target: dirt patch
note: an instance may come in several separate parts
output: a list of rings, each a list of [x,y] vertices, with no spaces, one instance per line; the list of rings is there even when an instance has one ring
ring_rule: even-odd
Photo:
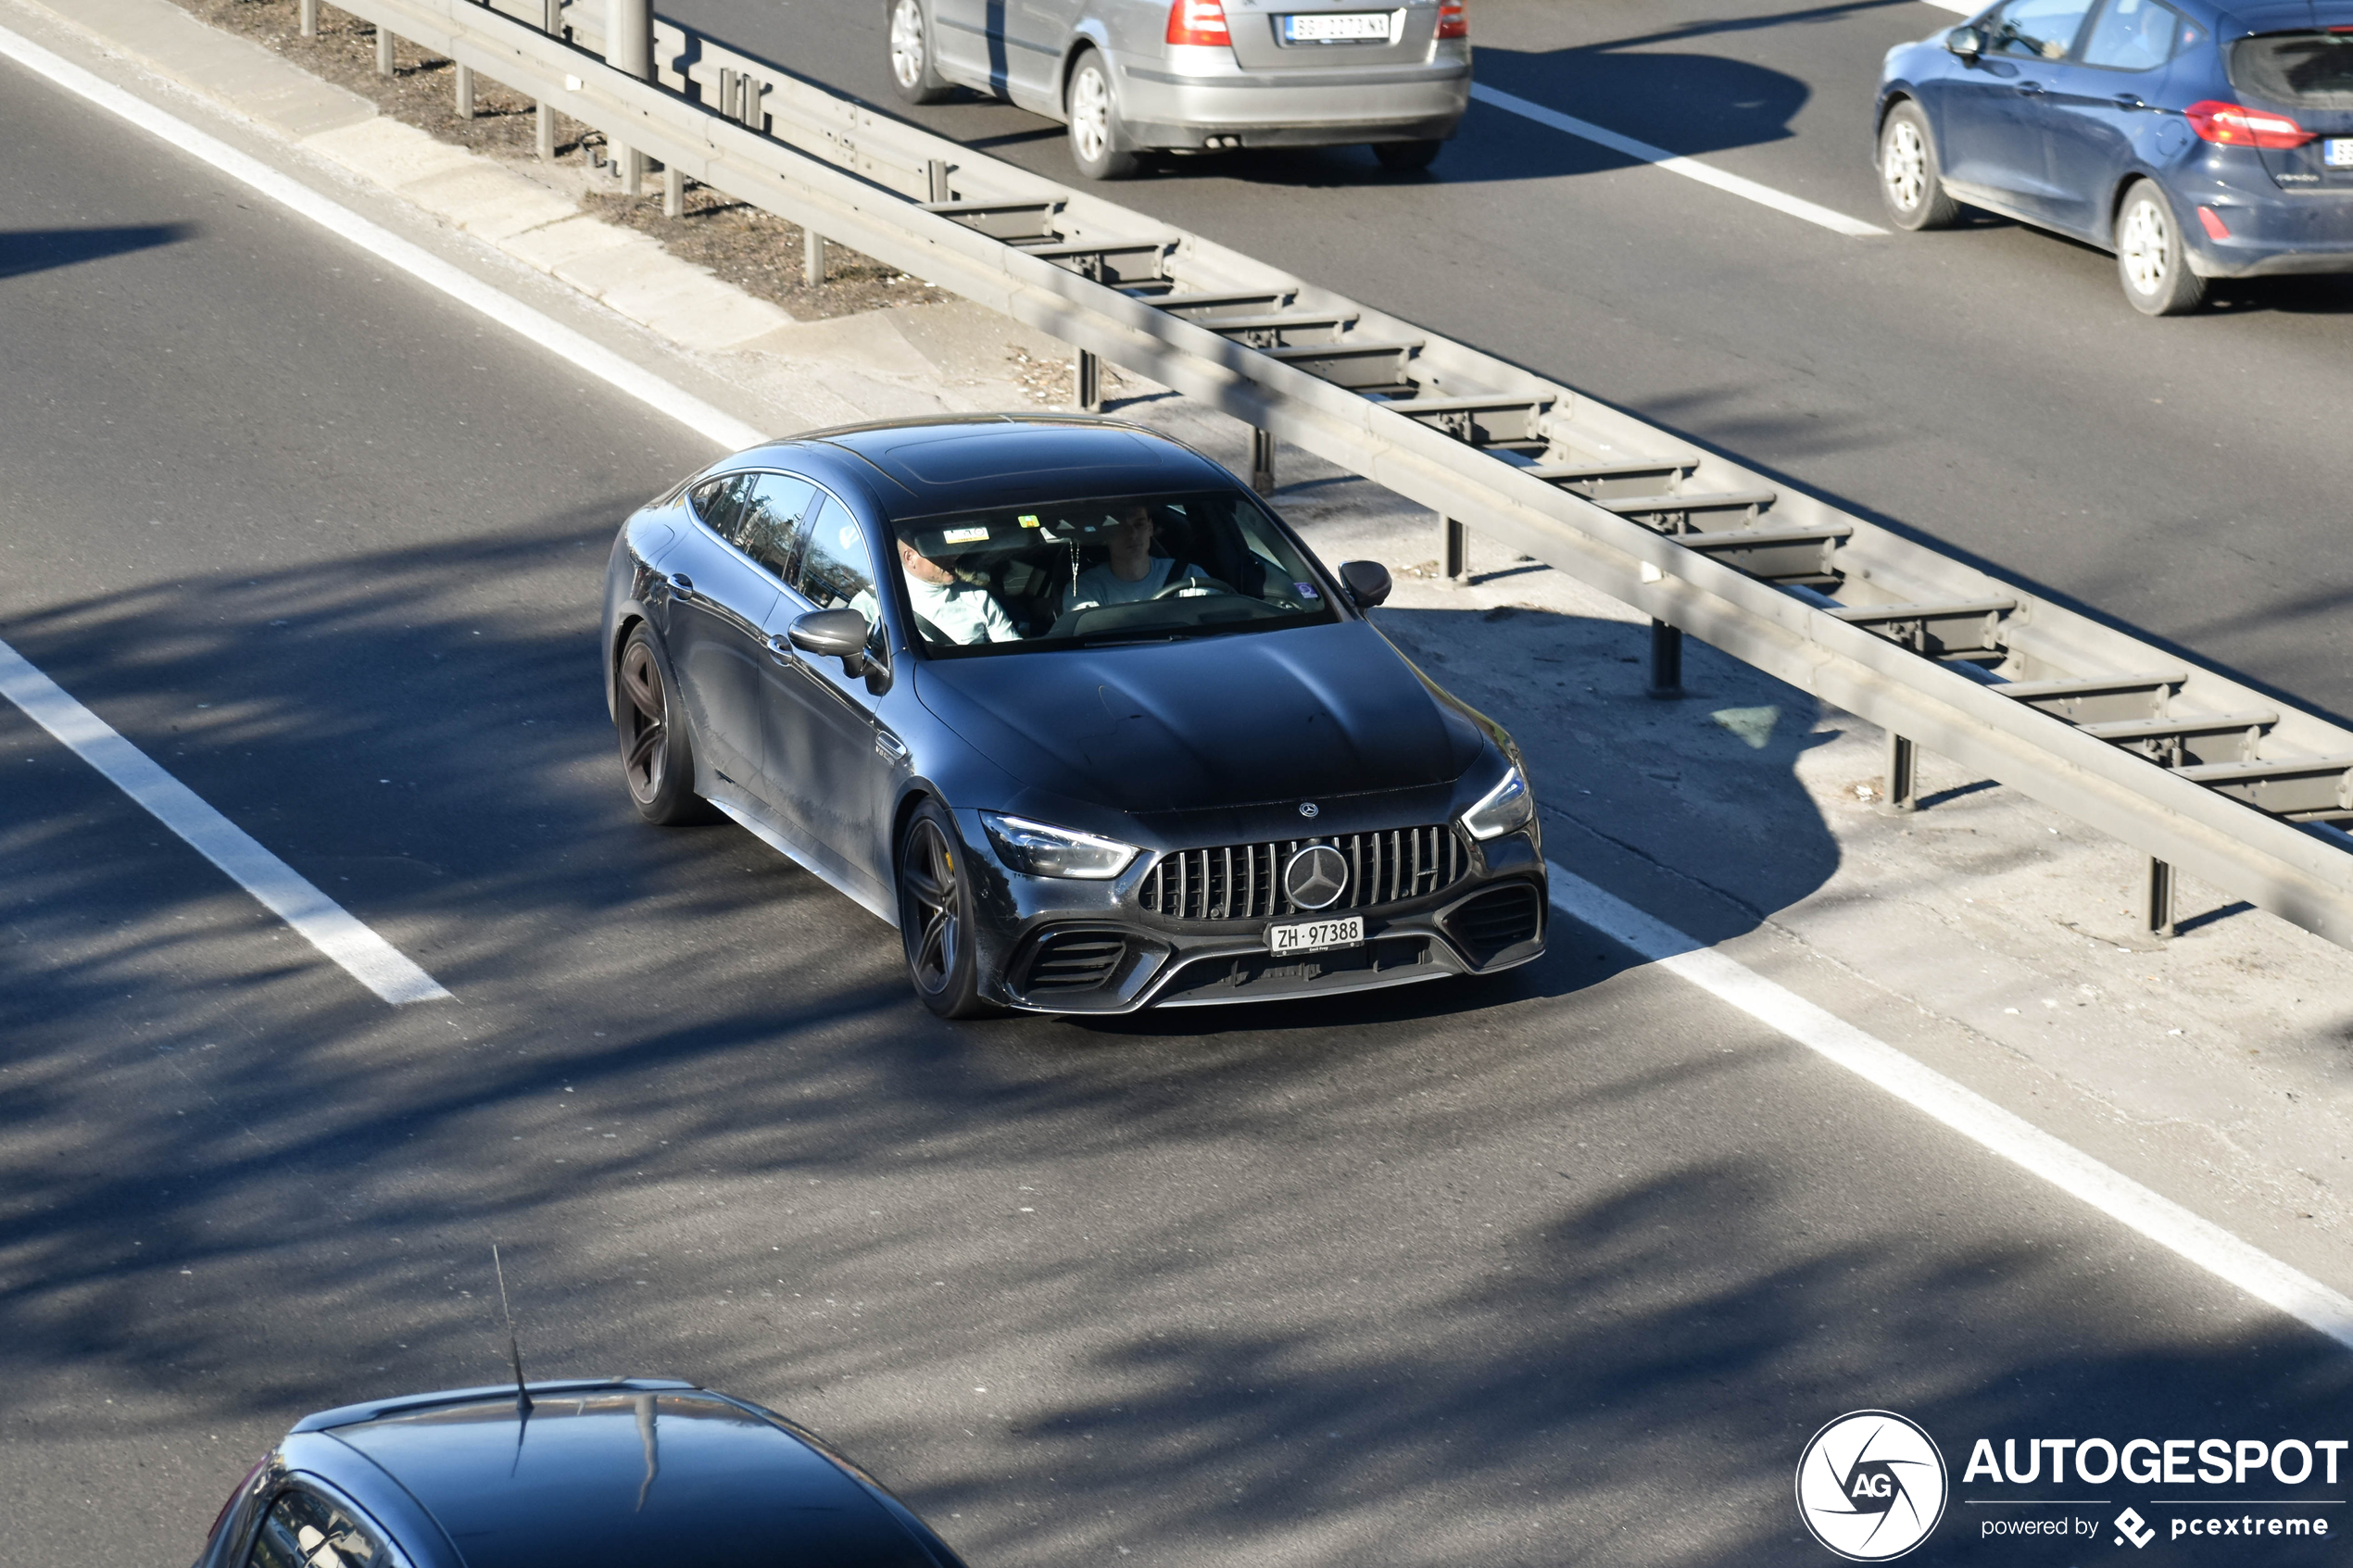
[[[457,115],[454,64],[396,39],[392,77],[377,74],[374,26],[329,6],[321,6],[319,37],[301,37],[297,0],[173,0],[198,20],[258,43],[313,74],[374,102],[381,112],[445,141],[547,175],[595,215],[647,233],[681,259],[710,269],[726,282],[803,320],[831,318],[894,306],[944,301],[955,297],[842,245],[826,245],[826,282],[812,288],[804,282],[802,230],[791,223],[693,182],[687,185],[685,217],[671,220],[662,214],[659,177],[649,180],[645,196],[625,198],[603,160],[603,135],[560,113],[556,118],[557,164],[539,162],[534,100],[476,73],[473,117]]]

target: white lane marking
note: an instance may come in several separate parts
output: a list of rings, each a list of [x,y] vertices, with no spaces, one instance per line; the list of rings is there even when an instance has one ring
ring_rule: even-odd
[[[1558,909],[1780,1033],[2191,1262],[2347,1348],[2353,1349],[2353,1301],[1876,1038],[1550,861],[1551,900]]]
[[[0,54],[220,170],[583,370],[731,450],[761,443],[765,433],[318,193],[148,103],[143,101],[12,31],[0,27]]]
[[[0,693],[237,883],[317,948],[389,1004],[452,998],[433,977],[197,796],[4,642],[0,642]]]
[[[1483,84],[1473,83],[1469,95],[1477,101],[1607,147],[1625,156],[1846,235],[1857,237],[1886,236],[1888,231],[1690,157],[1680,156]]]

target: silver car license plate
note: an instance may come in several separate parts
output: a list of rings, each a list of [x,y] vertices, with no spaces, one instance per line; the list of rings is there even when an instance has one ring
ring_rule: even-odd
[[[2353,137],[2334,137],[2325,139],[2323,144],[2323,156],[2325,164],[2330,168],[2342,169],[2353,169]]]
[[[1281,35],[1286,43],[1388,43],[1393,40],[1394,15],[1389,12],[1371,13],[1333,13],[1283,16]]]
[[[1365,921],[1361,914],[1329,919],[1269,925],[1266,931],[1267,949],[1271,955],[1279,956],[1361,946],[1365,939]]]

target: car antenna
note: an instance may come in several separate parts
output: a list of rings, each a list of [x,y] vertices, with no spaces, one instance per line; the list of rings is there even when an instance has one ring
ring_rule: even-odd
[[[520,1359],[519,1345],[503,1279],[503,1269],[497,1244],[493,1242],[494,1271],[497,1276],[502,1311],[508,1331],[510,1357],[515,1381],[518,1411],[526,1422],[534,1406],[528,1393]]]

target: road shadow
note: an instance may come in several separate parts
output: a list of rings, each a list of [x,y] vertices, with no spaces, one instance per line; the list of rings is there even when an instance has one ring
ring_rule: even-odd
[[[189,221],[157,224],[0,231],[0,281],[181,243],[197,237],[199,227]]]

